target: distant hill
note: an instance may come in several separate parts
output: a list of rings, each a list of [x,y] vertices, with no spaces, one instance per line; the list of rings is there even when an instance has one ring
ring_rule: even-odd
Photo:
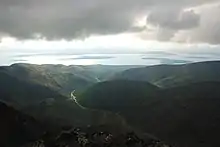
[[[15,64],[13,65],[8,67],[4,67],[7,72],[7,73],[20,80],[41,85],[57,91],[63,94],[68,94],[73,90],[80,90],[85,88],[96,82],[96,80],[91,78],[89,75],[90,74],[86,75],[81,67],[77,67],[73,68],[61,65],[42,65],[22,64]]]
[[[82,105],[90,108],[107,110],[118,113],[126,118],[127,122],[138,128],[156,136],[178,147],[193,147],[197,146],[202,147],[213,146],[220,146],[220,143],[218,139],[218,134],[220,131],[220,82],[205,82],[192,84],[185,86],[166,89],[160,89],[145,82],[129,81],[124,81],[120,80],[118,81],[112,81],[96,84],[79,97],[78,98],[78,102]]]
[[[208,62],[193,63],[189,64],[175,65],[160,65],[152,66],[137,68],[129,69],[120,73],[116,75],[111,79],[123,79],[139,81],[147,81],[158,86],[166,88],[169,87],[181,86],[182,85],[198,82],[213,81],[220,81],[220,61],[206,61]]]
[[[66,99],[65,97],[58,93],[57,93],[50,89],[44,86],[39,85],[35,83],[33,83],[26,81],[18,79],[18,78],[11,75],[3,68],[1,68],[0,71],[0,99],[3,101],[11,104],[18,107],[21,107],[29,105],[36,103],[38,103],[48,98],[52,98],[57,100],[60,99]]]
[[[45,86],[58,92],[65,95],[69,95],[73,90],[80,92],[84,90],[94,84],[98,82],[103,81],[111,77],[117,73],[121,72],[127,69],[134,67],[140,67],[138,66],[121,66],[95,65],[87,66],[73,65],[69,66],[61,65],[42,65],[26,64],[20,63],[22,64],[14,64],[10,66],[0,67],[0,69],[4,69],[5,73],[14,77],[15,77],[20,80]]]

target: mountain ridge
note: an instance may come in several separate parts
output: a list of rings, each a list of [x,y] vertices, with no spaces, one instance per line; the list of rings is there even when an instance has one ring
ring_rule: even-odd
[[[112,79],[123,79],[139,81],[146,81],[156,85],[163,88],[179,86],[191,83],[199,82],[212,81],[220,81],[220,61],[208,61],[204,62],[200,62],[187,64],[175,65],[165,65],[167,64],[159,65],[149,66],[141,68],[137,68],[129,69],[114,76]]]
[[[104,82],[105,86],[98,86],[101,84],[94,85],[94,86],[79,97],[79,103],[84,106],[88,107],[101,109],[119,113],[120,115],[124,117],[129,124],[156,136],[175,146],[184,147],[186,146],[191,147],[198,146],[202,147],[211,146],[216,146],[220,145],[217,138],[217,135],[220,130],[220,107],[219,109],[220,101],[219,97],[220,95],[220,82],[201,82],[173,88],[162,89],[158,88],[150,91],[152,92],[145,93],[145,89],[140,90],[138,83],[140,82],[130,81],[128,82],[135,83],[132,92],[137,94],[137,96],[130,94],[131,89],[127,89],[126,84],[124,85],[124,89],[120,89],[113,91],[109,90],[111,85],[113,89],[117,89],[117,82],[113,85],[109,82]],[[108,94],[113,92],[114,99]],[[96,91],[100,91],[107,94],[100,94]],[[122,91],[123,95],[116,95]],[[102,98],[102,101],[98,100]]]

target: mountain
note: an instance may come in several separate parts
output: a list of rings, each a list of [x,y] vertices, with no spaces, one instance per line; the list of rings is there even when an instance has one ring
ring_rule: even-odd
[[[132,68],[142,67],[144,66],[138,65],[91,65],[87,66],[84,66],[84,68],[97,78],[100,79],[97,81],[105,81],[111,78],[116,74],[121,72]]]
[[[82,67],[78,67],[70,70],[69,67],[57,65],[42,65],[16,64],[8,67],[0,67],[0,100],[8,105],[15,107],[17,110],[9,107],[4,104],[5,107],[0,106],[0,117],[5,118],[2,122],[2,132],[3,139],[0,143],[1,146],[6,147],[16,147],[25,142],[31,142],[37,138],[43,140],[39,136],[49,128],[65,126],[73,126],[78,127],[93,126],[109,126],[110,128],[109,132],[123,132],[123,133],[133,129],[127,123],[121,115],[113,112],[99,109],[91,109],[83,107],[75,100],[67,97],[60,91],[55,91],[59,88],[63,90],[67,82],[74,82],[74,80],[66,81],[61,79],[66,77],[69,72],[63,74],[61,71],[65,71],[69,70],[73,73],[73,70],[78,70]],[[100,65],[92,67],[83,67],[87,68],[85,73],[91,74],[92,73],[100,78],[99,80],[88,77],[83,78],[83,72],[74,71],[74,75],[80,75],[81,78],[91,82],[91,81],[96,80],[95,83],[101,81],[100,79],[104,80],[108,71],[108,76],[110,76],[117,71],[112,68],[114,67],[99,67]],[[141,139],[134,141],[138,144],[153,144],[163,146],[158,140],[149,140],[145,142]],[[118,71],[122,70],[126,67],[118,67]],[[61,76],[60,81],[57,81],[57,76]],[[124,140],[125,141],[128,139],[124,133]],[[157,87],[150,85],[153,89]],[[55,139],[53,134],[51,137]],[[23,137],[18,136],[23,134]],[[6,111],[11,111],[14,113],[8,112]],[[13,141],[12,144],[8,142]],[[101,71],[95,71],[99,69]],[[128,82],[127,85],[131,85]],[[29,136],[29,130],[31,133]],[[121,135],[115,138],[120,137]]]
[[[12,76],[17,78],[20,80],[25,81],[30,83],[34,83],[40,85],[45,86],[58,92],[65,95],[70,94],[71,91],[76,90],[80,90],[85,88],[96,82],[96,80],[85,74],[85,73],[81,67],[74,67],[74,68],[61,65],[42,65],[22,64],[15,64],[13,65],[8,67],[4,67],[8,74],[12,75]]]
[[[193,63],[189,64],[175,65],[160,65],[137,68],[129,69],[120,73],[119,73],[112,78],[113,79],[123,79],[139,81],[147,81],[158,86],[163,88],[179,86],[197,82],[214,81],[220,81],[220,61],[206,61],[208,62]]]
[[[36,84],[48,87],[49,88],[67,96],[68,94],[68,97],[73,90],[77,92],[81,92],[87,88],[98,82],[103,81],[111,77],[115,74],[123,71],[132,67],[140,67],[138,66],[123,66],[93,65],[89,66],[73,65],[69,66],[61,65],[41,65],[27,64],[22,63],[18,64],[14,64],[10,66],[1,67],[0,69],[4,70],[7,74],[17,78],[17,79],[28,82],[29,83]]]
[[[76,126],[76,127],[109,125],[119,130],[127,130],[133,128],[146,132],[178,147],[194,147],[219,146],[218,136],[220,120],[219,115],[220,96],[219,71],[219,61],[207,62],[179,65],[161,65],[142,68],[135,68],[131,66],[105,66],[101,65],[85,66],[42,65],[20,64],[15,64],[10,66],[0,67],[0,100],[8,105],[15,107],[20,113],[31,116],[37,121],[42,124],[49,124],[52,126]],[[74,94],[70,99],[70,93]],[[77,92],[71,93],[74,89]]]
[[[148,83],[137,81],[124,81],[120,80],[118,81],[111,81],[97,84],[89,89],[78,98],[78,102],[82,105],[89,108],[106,110],[118,113],[125,118],[127,122],[133,126],[160,138],[165,141],[170,143],[175,146],[182,147],[197,147],[195,146],[204,147],[210,146],[211,147],[220,146],[220,143],[218,139],[218,134],[220,131],[220,90],[220,82],[206,82],[196,83],[178,87],[165,89],[160,89]]]
[[[60,94],[55,92],[48,88],[47,87],[21,80],[11,75],[3,68],[1,68],[0,71],[0,99],[17,107],[22,107],[36,103],[38,103],[48,98],[52,98],[57,100],[60,99],[64,99],[65,97]]]
[[[86,92],[81,95],[77,98],[77,101],[81,104],[86,107],[101,109],[107,109],[116,112],[121,109],[121,107],[130,109],[130,107],[134,107],[136,106],[134,102],[134,100],[138,102],[142,100],[144,96],[148,95],[149,97],[154,95],[154,94],[158,89],[159,88],[155,86],[146,82],[138,81],[115,80],[114,80],[113,81],[109,81],[98,83],[90,88],[86,90]]]
[[[78,146],[76,147],[85,146],[89,147],[98,146],[106,146],[110,147],[119,146],[139,146],[141,147],[150,146],[164,147],[165,143],[155,138],[153,138],[144,134],[130,130],[123,130],[114,126],[108,125],[93,125],[81,127],[67,126],[52,125],[52,126],[47,123],[39,123],[33,118],[20,112],[9,106],[1,102],[0,103],[0,116],[4,118],[0,122],[0,146],[3,147],[53,147],[57,147],[69,146]]]
[[[16,147],[25,143],[25,142],[37,140],[41,135],[43,135],[43,127],[31,117],[23,114],[20,112],[11,107],[10,107],[5,104],[1,102],[0,103],[0,114],[1,118],[0,125],[0,146],[3,147]]]
[[[0,100],[14,107],[20,111],[24,113],[34,117],[38,121],[44,123],[48,123],[58,125],[69,125],[80,126],[95,125],[110,124],[114,126],[118,126],[120,128],[125,128],[129,127],[121,116],[118,115],[111,112],[107,112],[99,110],[92,110],[83,108],[78,105],[74,100],[60,94],[54,90],[40,84],[38,84],[29,80],[22,79],[22,77],[19,78],[10,74],[7,69],[1,67],[0,72]],[[30,80],[35,80],[34,78]]]
[[[77,105],[74,101],[70,100],[64,100],[60,101],[55,101],[51,103],[49,100],[49,104],[46,100],[45,102],[39,104],[31,105],[22,109],[21,110],[27,114],[32,116],[37,120],[43,123],[48,123],[56,125],[64,126],[69,125],[69,126],[73,125],[78,127],[92,125],[111,125],[122,129],[126,129],[130,127],[127,124],[123,117],[114,113],[101,110],[95,110],[83,108]]]

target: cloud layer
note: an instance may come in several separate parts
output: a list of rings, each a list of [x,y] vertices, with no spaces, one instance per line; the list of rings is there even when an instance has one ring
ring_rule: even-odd
[[[92,35],[98,35],[125,33],[129,32],[142,34],[144,39],[152,39],[166,41],[178,41],[185,42],[189,41],[194,42],[205,42],[215,44],[220,43],[220,11],[219,0],[137,0],[0,0],[0,36],[11,36],[20,39],[27,39],[32,38],[45,37],[48,39],[70,39],[86,37]],[[146,18],[146,25],[139,26],[135,25],[135,21],[142,17]]]

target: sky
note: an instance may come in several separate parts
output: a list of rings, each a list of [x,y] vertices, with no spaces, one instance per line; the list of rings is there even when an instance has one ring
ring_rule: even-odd
[[[7,65],[19,62],[25,62],[39,64],[87,64],[159,64],[164,63],[168,64],[177,63],[185,63],[198,61],[215,60],[220,60],[220,0],[0,0],[0,65]]]

